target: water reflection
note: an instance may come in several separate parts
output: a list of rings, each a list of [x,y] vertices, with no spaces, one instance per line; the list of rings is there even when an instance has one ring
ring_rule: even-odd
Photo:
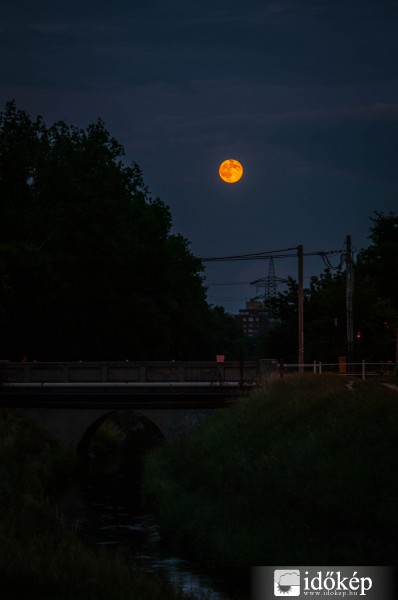
[[[123,547],[132,560],[133,564],[144,571],[151,573],[165,574],[176,587],[203,600],[227,600],[231,597],[222,591],[223,583],[205,573],[199,568],[188,561],[172,555],[165,550],[155,518],[150,514],[140,514],[139,498],[121,474],[114,476],[101,477],[81,487],[80,494],[82,500],[83,518],[80,513],[78,529],[81,536],[99,546],[108,546]]]

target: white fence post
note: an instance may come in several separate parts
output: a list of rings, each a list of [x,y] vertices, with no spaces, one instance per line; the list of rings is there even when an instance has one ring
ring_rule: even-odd
[[[362,380],[365,380],[365,360],[362,360]]]

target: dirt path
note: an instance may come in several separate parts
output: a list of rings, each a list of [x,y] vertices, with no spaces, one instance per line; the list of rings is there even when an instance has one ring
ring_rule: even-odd
[[[381,384],[389,389],[396,391],[398,391],[398,386],[394,384],[385,383]]]

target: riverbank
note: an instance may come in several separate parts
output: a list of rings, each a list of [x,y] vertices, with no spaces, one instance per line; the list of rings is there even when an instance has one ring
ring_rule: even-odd
[[[54,501],[54,496],[76,472],[77,464],[74,457],[64,451],[47,437],[45,432],[13,410],[0,409],[0,568],[1,596],[3,600],[35,599],[46,600],[137,600],[181,600],[189,597],[177,592],[170,584],[159,577],[133,570],[126,557],[120,552],[94,549],[84,544],[64,525],[62,517]]]
[[[144,477],[144,488],[147,501],[157,514],[167,537],[178,548],[190,553],[198,560],[222,571],[245,572],[250,566],[287,564],[292,565],[395,565],[398,561],[398,482],[396,478],[398,455],[398,394],[377,384],[358,381],[348,390],[345,379],[334,376],[293,376],[272,382],[267,387],[229,409],[222,411],[177,444],[158,449],[147,459]]]

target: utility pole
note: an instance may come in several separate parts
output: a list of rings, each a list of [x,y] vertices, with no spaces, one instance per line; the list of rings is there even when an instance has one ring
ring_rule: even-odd
[[[395,372],[398,377],[398,328],[397,326],[396,333],[396,344],[395,361]]]
[[[299,373],[304,373],[304,311],[303,307],[304,301],[303,270],[303,245],[299,245],[297,249],[298,257],[298,355]]]
[[[346,235],[346,251],[345,255],[346,267],[346,330],[347,352],[347,360],[348,364],[353,363],[353,302],[354,282],[352,248],[352,244],[351,235]]]

